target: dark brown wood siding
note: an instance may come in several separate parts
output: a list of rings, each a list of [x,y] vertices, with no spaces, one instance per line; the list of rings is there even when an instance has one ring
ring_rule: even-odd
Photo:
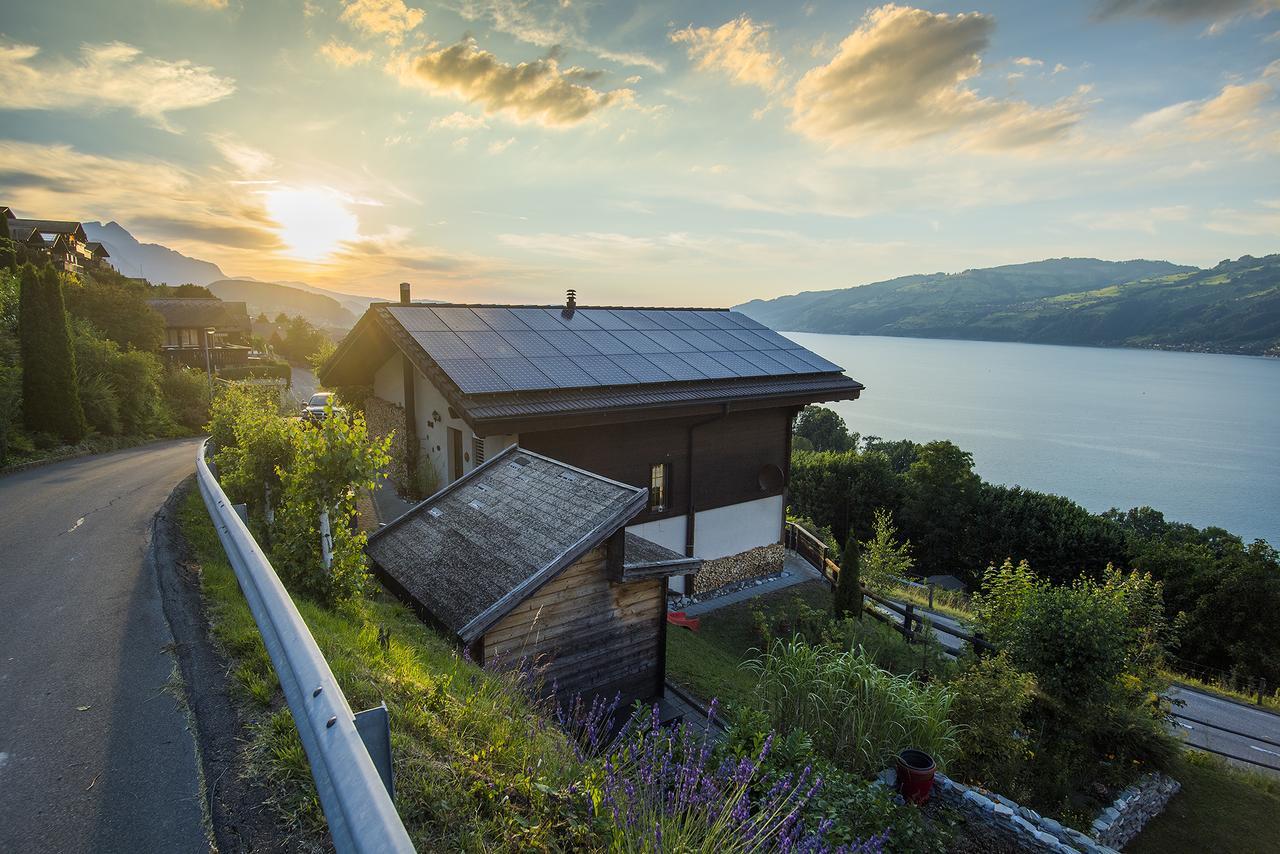
[[[634,700],[654,697],[661,680],[660,617],[665,607],[662,579],[620,584],[608,579],[604,546],[590,551],[496,623],[484,636],[485,662],[505,661],[513,664],[523,659],[547,664],[546,687],[550,690],[553,681],[562,700],[580,692],[585,698],[598,693],[610,698],[620,691],[624,707]]]
[[[551,431],[528,432],[519,434],[520,446],[619,481],[648,488],[651,464],[666,463],[670,466],[670,501],[664,513],[645,512],[636,518],[637,523],[681,515],[688,512],[687,493],[690,473],[688,454],[688,428],[701,422],[694,430],[694,509],[707,510],[780,494],[783,488],[761,489],[759,477],[762,466],[777,465],[785,476],[789,470],[787,444],[792,408],[778,408],[729,413],[713,422],[703,418],[664,419]]]

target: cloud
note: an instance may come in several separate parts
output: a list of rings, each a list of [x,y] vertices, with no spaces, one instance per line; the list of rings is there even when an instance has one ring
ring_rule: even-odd
[[[401,0],[344,0],[344,6],[339,18],[361,34],[384,37],[390,45],[399,45],[407,34],[418,26],[426,15],[421,9],[409,7]]]
[[[1258,201],[1253,209],[1218,208],[1212,211],[1206,227],[1213,231],[1244,236],[1259,236],[1271,239],[1280,232],[1280,199],[1271,199]]]
[[[166,119],[169,112],[209,105],[230,96],[235,90],[234,80],[216,75],[211,67],[195,65],[184,60],[174,62],[144,57],[140,49],[121,42],[83,45],[77,61],[57,59],[45,62],[35,62],[40,50],[37,46],[9,42],[0,44],[0,109],[35,110],[75,109],[127,109],[167,130],[173,130]]]
[[[1044,65],[1044,61],[1030,57],[1024,56],[1012,60],[1015,65],[1027,67],[1039,67]]]
[[[489,144],[486,151],[491,155],[495,155],[500,154],[516,142],[515,137],[510,137],[504,140],[495,141]]]
[[[694,60],[698,69],[722,72],[736,85],[757,86],[766,91],[773,91],[779,84],[781,60],[770,48],[768,26],[755,24],[748,16],[743,15],[716,28],[690,26],[670,33],[671,42],[686,44],[689,58]]]
[[[344,68],[367,62],[372,58],[372,53],[368,51],[363,51],[350,44],[343,42],[336,38],[332,38],[320,47],[319,53],[335,65]]]
[[[1208,18],[1216,20],[1227,19],[1248,13],[1263,14],[1280,9],[1280,0],[1103,0],[1097,11],[1097,17],[1104,19],[1124,15],[1135,15],[1163,18],[1170,21],[1179,22]]]
[[[550,8],[536,6],[528,0],[460,0],[453,9],[467,21],[484,20],[495,30],[532,45],[545,48],[571,47],[587,52],[601,59],[623,65],[648,68],[660,73],[666,70],[664,64],[642,53],[614,50],[590,42],[580,32],[586,28],[585,15],[581,4],[561,2]]]
[[[1250,148],[1280,151],[1280,113],[1268,107],[1275,95],[1275,89],[1271,81],[1275,76],[1270,65],[1260,79],[1252,82],[1227,84],[1212,98],[1180,102],[1144,115],[1132,124],[1146,145],[1212,141],[1219,145],[1228,140],[1239,142]]]
[[[211,134],[208,139],[221,156],[242,175],[247,178],[258,178],[268,171],[274,164],[274,159],[266,152],[243,143],[228,134]]]
[[[1113,210],[1100,213],[1082,214],[1073,217],[1072,221],[1090,230],[1100,231],[1140,232],[1155,236],[1160,226],[1170,223],[1188,221],[1193,213],[1189,205],[1173,205],[1131,210]]]
[[[458,110],[446,116],[437,118],[432,120],[428,126],[432,129],[465,130],[481,129],[489,127],[483,116],[473,116]]]
[[[963,133],[963,142],[971,147],[1000,149],[1033,146],[1061,138],[1081,119],[1084,91],[1044,108],[1022,101],[983,97],[965,84],[981,70],[981,53],[987,49],[995,20],[979,13],[951,15],[889,4],[868,12],[855,30],[841,42],[831,62],[808,71],[797,84],[792,104],[794,129],[814,139],[838,145],[871,139],[893,144],[941,134]]]
[[[225,11],[228,7],[228,0],[170,0],[173,2],[190,7],[216,11]]]
[[[401,61],[397,70],[402,83],[415,85],[435,93],[452,95],[479,106],[488,114],[502,113],[522,122],[535,122],[550,126],[574,125],[613,105],[632,103],[634,92],[625,88],[602,91],[574,81],[582,76],[583,70],[574,66],[563,71],[554,56],[513,65],[502,62],[493,54],[477,47],[472,39]]]

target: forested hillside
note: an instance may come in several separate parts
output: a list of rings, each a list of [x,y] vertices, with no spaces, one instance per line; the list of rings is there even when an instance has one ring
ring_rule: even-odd
[[[333,298],[277,283],[232,279],[224,279],[209,283],[208,288],[213,295],[225,300],[246,302],[251,313],[264,313],[273,317],[280,313],[302,316],[315,325],[346,330],[355,324],[356,316]]]
[[[948,274],[916,275],[837,291],[810,292],[739,306],[745,313],[775,328],[792,331],[972,339],[1103,346],[1131,346],[1256,354],[1280,353],[1280,254],[1257,258],[1245,256],[1204,271],[1160,261],[1109,262],[1092,259],[1058,259]]]

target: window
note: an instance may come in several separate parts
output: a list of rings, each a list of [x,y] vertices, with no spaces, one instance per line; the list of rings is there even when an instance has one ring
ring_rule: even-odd
[[[472,456],[473,464],[477,466],[481,464],[485,461],[485,438],[473,435],[472,440]]]
[[[668,501],[669,467],[665,462],[651,465],[648,510],[653,511],[662,511],[666,509]]]

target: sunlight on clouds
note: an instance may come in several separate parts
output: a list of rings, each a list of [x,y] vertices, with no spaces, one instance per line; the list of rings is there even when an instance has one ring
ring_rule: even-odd
[[[45,110],[83,107],[93,110],[113,108],[127,109],[167,130],[171,130],[166,114],[173,111],[205,106],[226,98],[236,90],[234,80],[216,75],[213,69],[183,60],[174,62],[144,57],[140,48],[120,42],[82,45],[78,63],[60,59],[34,63],[41,49],[34,45],[0,41],[0,109]]]
[[[355,30],[364,34],[384,37],[390,45],[399,45],[408,33],[414,29],[423,21],[425,14],[421,9],[409,7],[401,0],[345,0],[344,7],[339,17]]]
[[[671,42],[686,44],[689,57],[696,61],[696,67],[701,70],[714,70],[726,74],[733,83],[740,85],[753,85],[770,92],[779,85],[781,58],[770,50],[768,26],[756,24],[749,16],[743,15],[716,28],[688,26],[669,35]]]
[[[346,195],[327,187],[304,187],[300,188],[281,188],[264,191],[262,195],[267,214],[280,225],[279,235],[289,255],[305,261],[320,261],[334,254],[344,242],[358,240],[358,219],[350,208],[352,200]]]

